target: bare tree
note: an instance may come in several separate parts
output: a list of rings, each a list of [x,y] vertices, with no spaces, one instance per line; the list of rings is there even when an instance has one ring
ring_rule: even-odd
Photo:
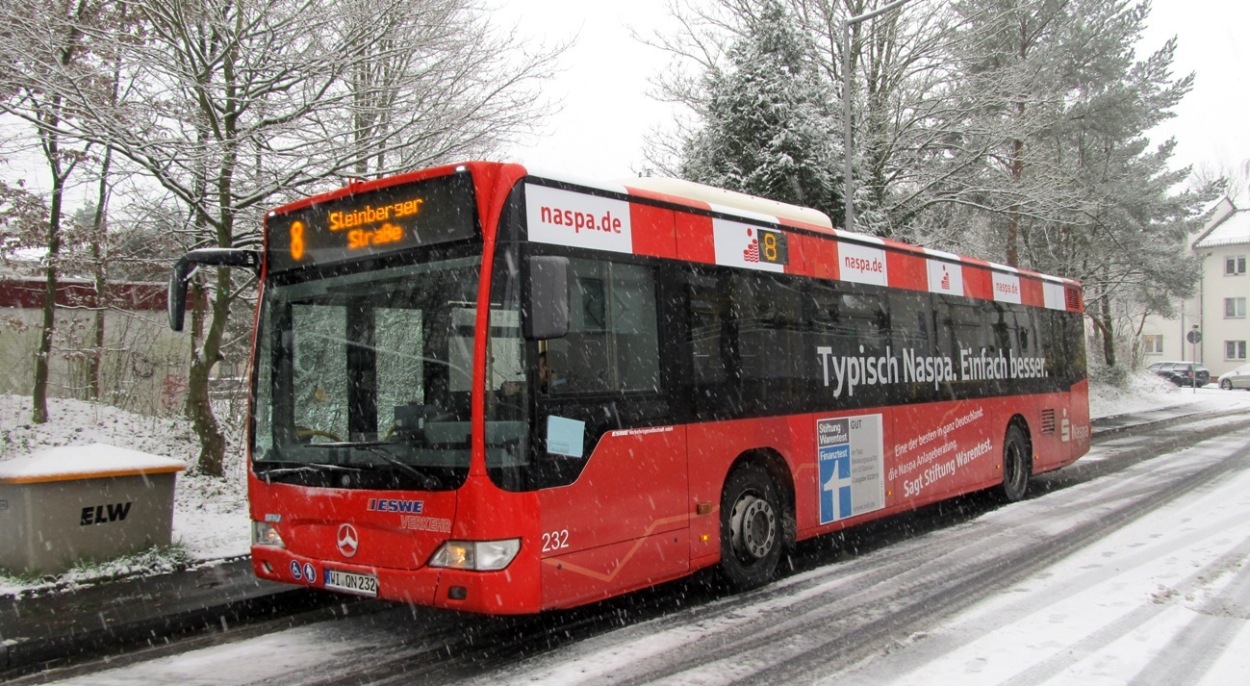
[[[1190,180],[1191,188],[1196,190],[1213,186],[1218,186],[1228,198],[1236,204],[1243,202],[1250,187],[1250,158],[1233,165],[1214,163],[1200,165],[1195,169]]]
[[[411,0],[343,0],[339,40],[354,45],[356,52],[346,66],[343,84],[348,96],[330,113],[351,126],[349,135],[356,147],[343,153],[355,159],[349,171],[359,178],[424,167],[436,162],[486,155],[531,130],[537,115],[546,111],[536,97],[538,84],[551,73],[555,58],[568,46],[562,43],[534,51],[522,45],[514,30],[486,22],[486,9],[472,0],[439,0],[421,3],[417,13]]]
[[[51,80],[45,85],[80,116],[55,123],[29,118],[46,130],[106,145],[132,162],[182,204],[190,221],[185,246],[259,247],[262,206],[325,186],[328,181],[362,173],[379,174],[466,154],[485,152],[523,131],[542,113],[537,89],[552,67],[556,52],[525,53],[512,34],[492,29],[485,9],[474,0],[433,0],[419,4],[396,0],[134,0],[127,5],[141,25],[137,33],[116,42],[124,72],[115,104],[82,84],[109,80],[108,70]],[[220,269],[216,274],[197,277],[197,306],[192,315],[193,355],[189,369],[187,411],[201,440],[200,471],[221,475],[225,441],[208,398],[209,373],[220,358],[231,309],[240,296],[251,292],[246,277]]]
[[[86,33],[99,22],[105,13],[102,3],[89,0],[49,0],[44,2],[5,3],[8,26],[5,30],[8,49],[0,53],[3,79],[0,90],[8,96],[0,102],[0,110],[16,115],[33,125],[50,183],[48,210],[43,247],[47,250],[44,264],[45,280],[42,327],[35,361],[32,400],[32,422],[42,423],[48,420],[47,399],[49,368],[55,325],[58,262],[62,245],[62,222],[65,215],[65,195],[70,176],[83,159],[90,145],[64,132],[76,125],[78,110],[60,86],[68,74],[76,70],[86,61],[90,43]],[[87,93],[92,93],[94,84],[85,79],[76,85]]]
[[[94,316],[92,322],[92,337],[93,349],[90,354],[88,368],[88,399],[98,401],[101,396],[101,369],[105,352],[106,324],[105,312],[109,302],[108,273],[108,215],[114,171],[112,143],[105,142],[98,163],[95,201],[85,232],[89,255],[89,267],[95,291]],[[109,108],[115,107],[119,101],[122,73],[122,51],[115,49],[119,41],[113,40],[105,44],[111,54],[101,55],[103,65],[111,62],[112,69],[108,83],[101,92]],[[109,27],[100,26],[101,31],[112,29],[115,38],[129,36],[133,26],[126,3],[119,3],[116,7]]]

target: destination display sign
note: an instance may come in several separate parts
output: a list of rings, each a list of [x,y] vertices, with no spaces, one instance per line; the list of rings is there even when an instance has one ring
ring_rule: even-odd
[[[785,234],[779,231],[757,226],[756,230],[759,236],[757,249],[759,261],[763,263],[782,265],[788,264],[788,249]]]
[[[268,262],[270,270],[277,271],[357,259],[419,246],[445,243],[475,237],[477,230],[476,209],[471,178],[466,174],[457,174],[348,196],[272,217],[268,221]]]

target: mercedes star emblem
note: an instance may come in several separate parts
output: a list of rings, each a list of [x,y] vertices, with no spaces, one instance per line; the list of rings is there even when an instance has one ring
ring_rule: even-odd
[[[337,543],[338,549],[343,556],[349,558],[354,557],[358,550],[359,544],[359,538],[356,529],[350,524],[344,523],[339,528],[337,534]]]

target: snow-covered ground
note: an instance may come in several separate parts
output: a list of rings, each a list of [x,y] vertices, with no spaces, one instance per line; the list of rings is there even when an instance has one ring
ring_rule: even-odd
[[[245,468],[241,444],[235,439],[228,453],[225,479],[205,477],[192,468],[178,475],[172,536],[177,549],[165,555],[145,556],[77,569],[55,578],[16,578],[0,575],[0,594],[65,586],[136,572],[168,569],[178,564],[194,564],[248,553],[250,533],[245,498]],[[0,394],[0,462],[50,447],[88,445],[99,442],[181,460],[192,466],[198,453],[198,444],[188,422],[179,419],[143,417],[106,406],[81,401],[57,399],[49,400],[50,421],[41,425],[31,423],[31,398]],[[1096,385],[1091,395],[1091,410],[1095,418],[1218,398],[1227,394],[1212,386],[1204,389],[1178,389],[1152,375],[1142,374],[1122,389]]]
[[[77,584],[129,574],[168,570],[178,566],[247,554],[250,537],[245,497],[246,479],[241,448],[234,447],[228,453],[225,479],[202,476],[193,467],[199,448],[189,422],[180,419],[147,417],[133,414],[108,406],[75,400],[49,399],[50,421],[42,425],[31,423],[31,398],[0,394],[0,463],[53,447],[104,444],[180,460],[191,467],[177,476],[173,525],[174,550],[135,556],[107,563],[81,566],[56,577],[18,579],[0,574],[0,596],[20,591],[70,587]]]
[[[1202,389],[1180,388],[1150,373],[1142,372],[1131,377],[1124,387],[1096,383],[1091,385],[1090,408],[1092,418],[1100,418],[1215,399],[1218,403],[1222,391],[1213,383]]]
[[[831,664],[814,677],[806,664],[804,683],[905,684],[1240,684],[1250,672],[1250,470],[1232,470],[1207,480],[1052,563],[1040,564],[1030,574],[915,633],[895,635],[889,646],[851,666]],[[1096,479],[984,514],[975,521],[934,532],[845,563],[837,574],[820,568],[785,578],[753,604],[717,600],[706,613],[696,608],[573,641],[517,661],[505,668],[444,674],[446,683],[527,683],[584,684],[613,682],[683,684],[759,683],[782,667],[761,661],[776,645],[803,644],[808,634],[744,645],[749,653],[724,652],[724,658],[683,669],[685,655],[735,638],[734,628],[776,615],[783,624],[799,613],[789,609],[822,605],[824,588],[841,584],[864,586],[863,574],[896,555],[916,564],[948,565],[951,561],[910,556],[902,550],[949,538],[953,546],[975,528],[1051,537],[1107,515],[1116,500],[1133,500],[1154,486],[1193,483],[1192,477],[1245,451],[1250,431],[1243,430],[1116,471],[1116,479]],[[433,648],[380,620],[374,625],[364,616],[290,629],[98,672],[60,683],[105,684],[192,683],[235,684],[326,682],[326,675],[350,675],[356,660],[412,660]],[[1180,391],[1141,378],[1126,392],[1097,391],[1092,410],[1100,417],[1196,402],[1202,410],[1250,410],[1250,392]],[[434,625],[410,630],[437,643],[442,615],[421,616]],[[1089,458],[1100,461],[1117,448],[1099,445]],[[736,604],[732,612],[713,611],[720,602]],[[399,623],[405,627],[418,615],[400,614]],[[631,673],[634,664],[659,666]],[[975,532],[988,548],[1002,550]]]
[[[842,685],[891,683],[900,686],[939,684],[1081,684],[1087,686],[1133,684],[1245,684],[1250,678],[1250,471],[1243,470],[1224,482],[1177,499],[978,604],[932,630],[903,639],[887,653],[828,682]],[[1175,461],[1217,460],[1221,446],[1205,445],[1174,454]],[[1245,432],[1209,442],[1234,449],[1245,448]]]

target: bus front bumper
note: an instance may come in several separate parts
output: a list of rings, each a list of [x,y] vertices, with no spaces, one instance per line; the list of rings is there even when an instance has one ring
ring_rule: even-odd
[[[525,593],[516,579],[516,572],[512,567],[499,571],[487,572],[429,567],[413,569],[396,569],[361,566],[298,556],[284,549],[266,546],[252,546],[252,566],[257,577],[277,582],[378,599],[484,614],[526,614],[538,612],[541,608],[537,593]],[[539,584],[535,583],[528,587],[535,590]]]

